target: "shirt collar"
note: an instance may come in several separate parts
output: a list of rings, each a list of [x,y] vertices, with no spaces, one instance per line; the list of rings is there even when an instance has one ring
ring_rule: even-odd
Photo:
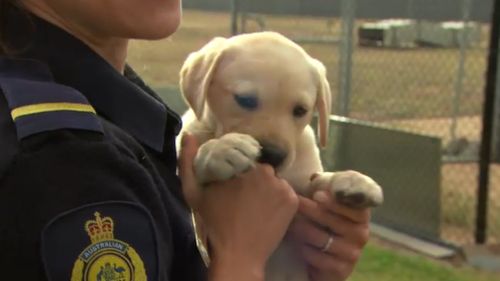
[[[79,91],[85,96],[100,115],[114,123],[132,135],[141,142],[162,153],[166,135],[172,136],[178,133],[180,124],[178,115],[171,111],[137,75],[127,66],[124,76],[115,70],[110,64],[83,43],[65,31],[39,18],[33,17],[35,31],[31,33],[34,38],[24,50],[15,56],[39,60],[46,63],[49,67],[56,82],[69,86]],[[19,38],[20,42],[26,42],[26,38],[21,38],[15,34],[23,34],[28,26],[26,21],[11,25],[14,42]],[[20,21],[19,16],[13,21]]]

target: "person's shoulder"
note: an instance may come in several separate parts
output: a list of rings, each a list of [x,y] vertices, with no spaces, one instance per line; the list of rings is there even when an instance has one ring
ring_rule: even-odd
[[[0,176],[14,158],[20,151],[33,145],[68,138],[79,138],[83,140],[99,139],[103,132],[102,125],[93,108],[82,94],[71,88],[54,82],[48,68],[43,64],[34,60],[0,58],[0,154],[5,156],[0,159]]]
[[[0,155],[3,155],[0,158],[0,179],[3,172],[10,164],[13,159],[20,149],[20,145],[17,139],[14,123],[10,121],[9,110],[6,101],[4,97],[0,92]]]
[[[0,218],[3,222],[0,231],[5,234],[0,244],[6,256],[13,257],[4,263],[7,267],[6,274],[16,272],[29,256],[29,266],[21,268],[26,275],[39,276],[42,261],[46,275],[55,280],[82,279],[83,274],[96,268],[94,274],[99,274],[110,260],[117,264],[110,272],[126,272],[135,279],[158,279],[159,268],[173,251],[172,243],[162,237],[168,237],[171,223],[166,211],[174,209],[165,205],[163,193],[166,189],[142,146],[122,129],[98,115],[83,94],[71,88],[54,82],[43,65],[25,61],[4,61],[0,58]]]

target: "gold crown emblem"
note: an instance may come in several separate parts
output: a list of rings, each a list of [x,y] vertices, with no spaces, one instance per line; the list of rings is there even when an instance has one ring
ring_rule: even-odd
[[[94,213],[96,220],[90,220],[85,223],[85,228],[90,238],[92,243],[94,243],[105,240],[109,240],[114,239],[113,230],[114,225],[113,220],[109,217],[101,218],[99,211]]]

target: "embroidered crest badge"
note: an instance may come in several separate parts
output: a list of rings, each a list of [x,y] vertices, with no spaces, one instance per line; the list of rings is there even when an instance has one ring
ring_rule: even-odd
[[[90,220],[86,222],[84,226],[87,233],[90,238],[91,244],[82,251],[75,262],[72,270],[71,281],[147,281],[147,277],[144,264],[141,258],[131,245],[114,238],[114,223],[111,217],[105,217],[101,218],[100,212],[95,212],[95,220]]]

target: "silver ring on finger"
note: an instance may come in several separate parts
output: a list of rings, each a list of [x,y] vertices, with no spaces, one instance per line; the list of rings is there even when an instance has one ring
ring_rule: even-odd
[[[333,242],[334,239],[332,234],[330,234],[327,241],[321,249],[321,252],[327,252]]]

